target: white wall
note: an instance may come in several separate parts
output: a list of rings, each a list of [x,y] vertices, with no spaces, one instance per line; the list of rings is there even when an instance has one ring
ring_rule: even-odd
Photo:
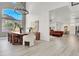
[[[28,2],[27,4],[26,2],[26,8],[29,12],[30,13],[26,15],[26,29],[27,27],[26,32],[28,32],[28,28],[30,27],[32,22],[40,19],[37,18],[39,18],[37,12],[36,13],[37,9],[36,11],[37,5],[37,3]]]
[[[71,12],[70,11],[69,6],[66,6],[58,8],[54,10],[51,10],[50,13],[50,19],[52,22],[53,23],[50,22],[50,26],[52,24],[53,26],[55,22],[57,24],[58,25],[54,27],[56,28],[52,30],[59,30],[64,31],[64,26],[68,26],[69,28],[70,22],[70,16]],[[53,16],[53,20],[52,18]]]
[[[79,5],[74,5],[76,6],[69,6],[69,7],[71,11],[71,17],[70,22],[71,20],[70,27],[70,32],[71,30],[70,34],[75,35],[75,26],[78,25],[79,25],[79,19],[75,19],[78,18],[79,18]]]
[[[26,7],[29,12],[29,13],[26,18],[27,21],[25,22],[27,23],[26,26],[26,27],[30,26],[30,23],[34,20],[39,20],[39,31],[41,34],[41,40],[44,40],[49,41],[49,11],[54,9],[58,8],[69,5],[69,3],[63,2],[38,2],[40,3],[36,2],[27,2],[26,5]],[[27,30],[27,29],[26,28],[26,30]]]

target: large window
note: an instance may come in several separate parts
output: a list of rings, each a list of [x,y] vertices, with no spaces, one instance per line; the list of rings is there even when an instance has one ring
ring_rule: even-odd
[[[18,28],[16,27],[23,28],[23,30],[25,30],[24,26],[25,22],[24,23],[25,19],[25,15],[21,12],[23,11],[17,10],[17,8],[21,9],[19,8],[27,9],[25,8],[26,4],[27,3],[17,2],[6,2],[8,3],[3,3],[3,6],[1,11],[2,13],[2,20],[1,18],[2,22],[1,20],[2,24],[1,23],[2,27],[2,32],[10,32],[10,30],[14,30],[15,27]],[[17,26],[15,26],[16,23]]]
[[[2,10],[2,14],[7,15],[7,16],[12,18],[14,20],[22,20],[22,16],[21,12],[18,11],[10,8],[7,8]]]

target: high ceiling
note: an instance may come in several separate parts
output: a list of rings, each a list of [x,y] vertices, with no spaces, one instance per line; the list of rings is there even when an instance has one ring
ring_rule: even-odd
[[[51,20],[60,22],[65,23],[69,23],[73,20],[70,19],[74,19],[77,24],[79,21],[79,5],[75,6],[65,6],[60,8],[56,8],[56,9],[50,11],[50,15],[51,17],[50,18]],[[53,19],[52,20],[52,18],[53,18]]]

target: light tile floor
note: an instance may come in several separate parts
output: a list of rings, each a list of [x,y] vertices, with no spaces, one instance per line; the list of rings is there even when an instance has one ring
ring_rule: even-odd
[[[79,37],[77,37],[73,35],[64,35],[63,37],[59,38],[54,37],[52,38],[51,39],[49,42],[40,40],[41,41],[36,41],[35,45],[33,47],[29,47],[21,45],[13,45],[8,42],[7,38],[0,38],[0,56],[78,56],[79,54]]]

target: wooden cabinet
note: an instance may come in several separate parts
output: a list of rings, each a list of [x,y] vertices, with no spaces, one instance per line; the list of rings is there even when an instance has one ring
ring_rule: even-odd
[[[22,45],[23,41],[23,36],[28,34],[20,34],[12,33],[8,33],[8,41],[14,45]]]
[[[35,34],[36,36],[36,40],[40,40],[40,32],[36,32]]]

